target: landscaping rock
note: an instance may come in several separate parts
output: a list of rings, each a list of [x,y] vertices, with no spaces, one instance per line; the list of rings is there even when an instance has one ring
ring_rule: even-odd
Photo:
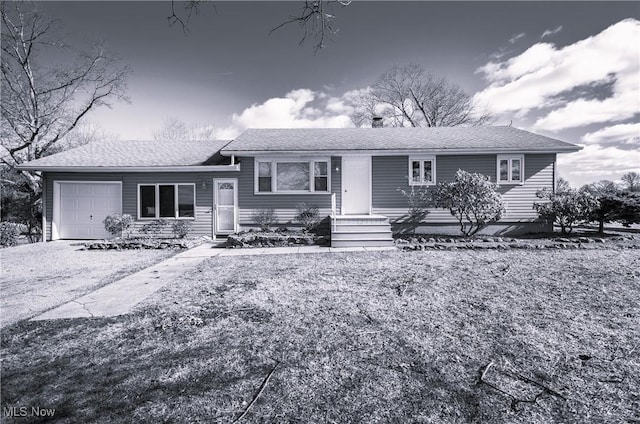
[[[260,232],[252,231],[237,233],[227,236],[226,248],[281,247],[300,245],[313,245],[315,244],[326,245],[331,238],[328,236],[320,236],[310,233],[295,231],[280,230],[276,232]]]

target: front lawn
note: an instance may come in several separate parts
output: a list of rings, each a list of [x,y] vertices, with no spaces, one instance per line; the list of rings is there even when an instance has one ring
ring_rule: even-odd
[[[54,408],[61,422],[232,422],[246,412],[239,422],[323,422],[544,423],[623,422],[637,418],[640,407],[640,259],[636,250],[610,248],[591,250],[555,250],[367,252],[213,258],[141,304],[133,314],[115,318],[20,323],[2,332],[2,406]]]
[[[76,241],[60,241],[28,244],[0,249],[1,274],[0,279],[0,326],[3,327],[34,316],[60,305],[161,261],[175,255],[177,251],[149,250],[123,251],[104,251],[98,252],[86,250],[83,243]]]

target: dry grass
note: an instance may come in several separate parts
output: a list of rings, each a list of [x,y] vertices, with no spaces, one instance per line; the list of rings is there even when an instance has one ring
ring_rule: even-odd
[[[513,251],[393,252],[212,258],[180,281],[158,292],[133,314],[119,318],[22,323],[3,332],[2,406],[36,406],[57,408],[56,416],[63,422],[232,422],[246,410],[270,372],[279,365],[242,422],[395,422],[471,423],[623,422],[637,418],[639,405],[640,333],[640,260],[636,251],[607,249],[588,251]]]
[[[82,243],[70,241],[55,241],[57,242],[28,244],[8,248],[0,249],[1,268],[0,289],[0,326],[3,327],[34,316],[44,311],[76,298],[176,254],[176,250],[93,251],[84,250]]]

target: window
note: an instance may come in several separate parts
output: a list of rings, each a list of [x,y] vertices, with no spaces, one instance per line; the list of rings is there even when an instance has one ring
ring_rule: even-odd
[[[435,156],[428,156],[424,157],[409,157],[409,176],[410,174],[409,183],[411,185],[435,185]]]
[[[314,162],[314,191],[324,191],[324,192],[328,191],[328,162]]]
[[[292,192],[327,193],[330,191],[329,160],[312,160],[308,161],[294,160],[270,160],[256,159],[256,174],[255,189],[256,193]]]
[[[152,219],[163,218],[195,218],[195,184],[151,184],[147,185],[139,185],[139,212],[138,214],[139,218],[148,218]]]
[[[272,189],[272,183],[271,162],[258,162],[258,192],[270,192]]]
[[[507,183],[520,184],[523,182],[524,164],[524,155],[498,155],[497,160],[497,165],[498,183]]]
[[[277,176],[276,183],[277,191],[310,191],[310,167],[308,162],[285,162],[276,164]]]

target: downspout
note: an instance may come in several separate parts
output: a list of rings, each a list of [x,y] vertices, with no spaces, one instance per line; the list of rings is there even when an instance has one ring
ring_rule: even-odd
[[[47,194],[46,187],[47,181],[43,173],[41,178],[42,184],[41,202],[42,206],[42,242],[46,244],[47,238],[47,213],[46,192]]]
[[[552,191],[555,195],[556,191],[557,179],[557,154],[554,155],[553,170],[553,176]]]

